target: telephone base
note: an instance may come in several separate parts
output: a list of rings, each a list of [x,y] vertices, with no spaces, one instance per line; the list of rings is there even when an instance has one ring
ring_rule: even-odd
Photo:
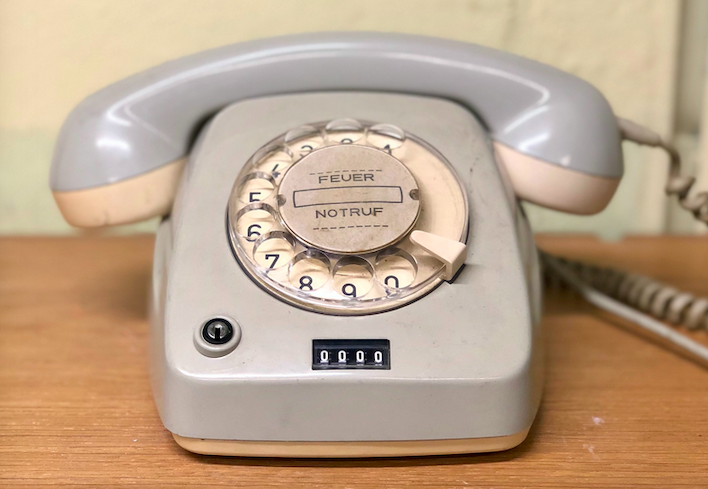
[[[206,129],[192,154],[172,215],[161,223],[156,239],[151,308],[151,380],[161,421],[183,448],[196,453],[256,457],[354,458],[440,455],[501,451],[522,443],[538,409],[543,381],[542,342],[539,318],[541,298],[540,275],[532,235],[523,214],[509,199],[482,126],[467,109],[443,100],[379,93],[325,93],[281,96],[240,102],[222,111]],[[236,262],[229,241],[225,210],[239,168],[265,140],[311,121],[330,121],[343,115],[363,121],[386,121],[407,129],[445,156],[463,183],[468,198],[470,223],[468,263],[452,283],[444,282],[421,299],[379,314],[340,315],[322,314],[290,304],[258,286]],[[385,368],[319,368],[320,351],[334,351],[336,343],[352,345]],[[234,330],[228,352],[212,357],[201,342],[207,325],[213,318],[226,320]]]
[[[520,445],[526,438],[530,427],[518,433],[506,436],[479,438],[437,440],[329,442],[309,441],[254,441],[206,439],[183,437],[173,433],[174,440],[184,449],[197,454],[248,457],[307,458],[358,458],[423,456],[465,454],[504,451]]]

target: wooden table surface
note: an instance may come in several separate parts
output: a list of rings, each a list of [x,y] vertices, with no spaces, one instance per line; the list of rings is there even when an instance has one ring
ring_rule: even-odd
[[[151,270],[152,236],[109,238],[0,238],[0,487],[41,487],[45,485],[99,487],[120,485],[193,488],[203,486],[345,488],[423,487],[430,488],[469,487],[708,487],[708,369],[680,357],[626,329],[624,324],[587,306],[569,294],[551,294],[546,300],[545,334],[547,366],[544,400],[528,439],[516,449],[497,454],[352,461],[247,459],[197,456],[181,450],[161,424],[152,400],[148,377],[146,299]],[[539,237],[542,249],[645,273],[693,292],[708,295],[708,238],[636,238],[617,243],[600,243],[588,237]],[[705,341],[708,333],[694,334]]]

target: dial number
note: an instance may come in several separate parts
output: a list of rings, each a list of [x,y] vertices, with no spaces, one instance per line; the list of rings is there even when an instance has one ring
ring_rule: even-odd
[[[254,257],[255,261],[261,266],[268,269],[277,269],[287,265],[294,255],[294,251],[292,243],[287,239],[283,237],[269,237],[269,235],[264,235],[265,239],[257,241]]]

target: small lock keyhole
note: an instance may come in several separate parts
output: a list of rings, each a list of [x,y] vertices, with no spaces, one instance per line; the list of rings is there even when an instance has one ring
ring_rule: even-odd
[[[223,319],[218,318],[211,320],[204,325],[202,329],[202,336],[206,342],[215,345],[220,345],[228,342],[233,337],[233,327],[229,322]]]

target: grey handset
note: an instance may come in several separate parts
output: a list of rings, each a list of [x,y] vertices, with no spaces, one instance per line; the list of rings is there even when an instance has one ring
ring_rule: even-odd
[[[589,84],[573,76],[537,62],[487,48],[458,42],[409,35],[374,33],[325,33],[297,35],[248,42],[204,52],[163,64],[105,88],[84,100],[67,118],[57,143],[52,166],[51,186],[63,214],[70,223],[80,226],[98,226],[139,220],[168,213],[182,166],[180,160],[187,155],[199,129],[210,116],[234,101],[277,94],[340,90],[377,91],[434,96],[456,101],[472,110],[486,125],[518,196],[551,208],[582,214],[599,212],[612,197],[623,171],[619,129],[612,111],[603,96]],[[140,205],[129,197],[139,193]]]

